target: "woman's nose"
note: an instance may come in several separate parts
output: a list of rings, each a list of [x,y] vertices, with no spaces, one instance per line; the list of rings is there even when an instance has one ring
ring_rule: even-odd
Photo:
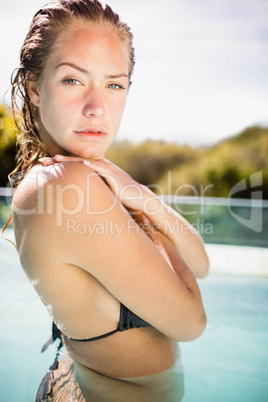
[[[105,111],[103,95],[100,90],[92,89],[89,94],[88,93],[85,102],[83,111],[84,115],[88,117],[93,116],[98,118],[103,116]]]

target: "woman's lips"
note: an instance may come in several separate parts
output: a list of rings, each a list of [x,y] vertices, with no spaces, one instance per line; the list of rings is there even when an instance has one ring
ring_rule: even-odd
[[[76,131],[75,132],[77,135],[85,139],[103,139],[107,134],[106,130],[101,127],[97,128],[88,128]]]

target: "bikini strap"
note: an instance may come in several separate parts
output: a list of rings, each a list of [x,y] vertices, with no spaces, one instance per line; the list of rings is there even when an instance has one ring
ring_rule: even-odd
[[[112,335],[119,331],[119,328],[117,329],[102,335],[91,338],[79,339],[69,338],[73,341],[80,342],[89,342],[99,340],[110,336],[111,335]]]

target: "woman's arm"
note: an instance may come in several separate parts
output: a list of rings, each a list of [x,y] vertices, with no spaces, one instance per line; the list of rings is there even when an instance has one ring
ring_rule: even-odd
[[[168,206],[153,193],[149,189],[145,188],[144,191],[144,200],[145,198],[143,213],[149,218],[153,225],[169,238],[176,248],[180,256],[182,256],[189,267],[197,278],[202,278],[206,277],[208,273],[209,263],[207,255],[204,248],[204,244],[202,238],[191,224],[172,208]]]
[[[178,252],[183,258],[197,278],[204,278],[208,273],[209,262],[204,247],[203,241],[201,237],[192,225],[178,213],[162,201],[147,187],[139,184],[123,171],[113,164],[107,161],[85,161],[83,162],[105,177],[112,190],[124,206],[133,210],[145,214],[152,224],[172,241]]]
[[[204,248],[204,244],[202,238],[192,225],[178,213],[162,201],[148,188],[136,182],[127,174],[115,165],[106,160],[87,160],[79,158],[67,157],[56,155],[54,161],[75,161],[82,162],[96,171],[104,178],[111,189],[123,205],[127,208],[132,210],[134,214],[141,212],[146,216],[154,226],[157,229],[167,236],[174,244],[178,252],[183,258],[197,278],[203,278],[207,276],[209,267],[209,261]]]

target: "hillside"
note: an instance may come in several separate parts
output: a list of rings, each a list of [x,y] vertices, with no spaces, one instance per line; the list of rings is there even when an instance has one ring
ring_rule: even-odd
[[[263,192],[264,198],[268,199],[268,129],[255,126],[246,129],[236,135],[208,148],[194,148],[171,143],[148,141],[135,145],[128,142],[116,142],[108,153],[107,158],[120,166],[136,179],[146,185],[150,185],[159,193],[170,193],[180,195],[202,195],[220,197],[227,197],[231,188],[237,183],[245,178],[248,183],[250,174],[262,171],[263,183]],[[237,198],[250,198],[250,189],[236,194]]]

